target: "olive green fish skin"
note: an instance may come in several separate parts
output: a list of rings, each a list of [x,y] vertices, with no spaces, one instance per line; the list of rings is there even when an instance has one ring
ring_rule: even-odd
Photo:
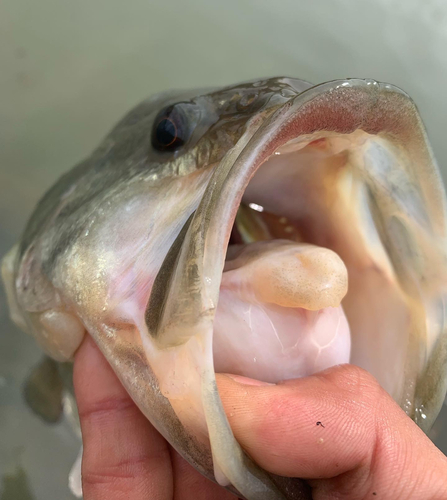
[[[54,239],[51,243],[51,250],[43,263],[45,271],[49,275],[56,259],[80,234],[90,213],[115,191],[124,185],[142,180],[151,183],[167,177],[185,176],[197,169],[205,168],[209,165],[218,162],[242,135],[246,122],[257,112],[279,106],[308,86],[305,82],[298,81],[295,88],[293,80],[282,78],[251,83],[215,91],[195,98],[197,91],[186,93],[167,93],[139,104],[121,120],[88,159],[82,162],[60,178],[58,182],[49,190],[38,204],[23,233],[20,245],[21,255],[50,224],[54,230]],[[195,126],[195,134],[186,151],[180,150],[172,155],[156,151],[151,147],[151,131],[154,119],[159,110],[181,101],[192,102],[198,109],[199,118]],[[63,202],[67,196],[69,201]]]
[[[0,500],[34,500],[35,498],[31,491],[31,490],[26,472],[21,465],[18,465],[13,473],[9,474],[5,474],[2,476],[2,480],[0,484]]]
[[[29,407],[47,423],[54,423],[58,422],[63,412],[63,406],[62,402],[64,389],[64,384],[60,376],[57,362],[46,356],[32,371],[28,378],[24,387],[24,397]]]

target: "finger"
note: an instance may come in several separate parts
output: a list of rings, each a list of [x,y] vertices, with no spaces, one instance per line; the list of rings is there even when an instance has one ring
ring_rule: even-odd
[[[242,384],[225,375],[217,375],[220,394],[232,428],[238,441],[262,467],[277,474],[307,478],[337,478],[312,483],[316,488],[314,498],[367,498],[375,496],[382,499],[417,498],[433,498],[426,491],[443,494],[447,498],[447,459],[379,386],[373,377],[354,365],[344,365],[313,376],[272,386]]]
[[[121,384],[105,359],[90,337],[86,338],[76,354],[74,368],[74,383],[80,418],[84,449],[82,465],[82,480],[84,500],[145,500],[172,499],[172,471],[169,451],[166,442],[137,408]]]
[[[205,477],[196,470],[174,450],[171,448],[172,465],[174,473],[174,500],[237,500],[237,497],[215,483]]]

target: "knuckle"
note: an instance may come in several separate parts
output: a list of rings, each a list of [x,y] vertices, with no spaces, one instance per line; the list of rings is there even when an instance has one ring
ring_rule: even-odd
[[[79,418],[83,421],[92,421],[99,420],[112,415],[118,415],[132,410],[135,406],[132,400],[127,396],[123,397],[117,397],[107,398],[92,402],[87,405],[83,405],[79,410]]]

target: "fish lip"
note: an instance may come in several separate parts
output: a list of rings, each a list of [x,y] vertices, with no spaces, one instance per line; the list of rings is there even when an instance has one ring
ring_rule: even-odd
[[[208,223],[202,229],[207,232],[203,239],[204,250],[202,273],[207,278],[203,282],[204,293],[208,298],[207,302],[213,304],[212,315],[217,305],[221,277],[231,232],[242,197],[251,179],[264,162],[270,158],[276,150],[304,133],[295,131],[297,124],[294,119],[304,107],[323,95],[349,92],[362,94],[375,95],[374,99],[366,100],[364,112],[360,120],[342,123],[337,127],[333,125],[315,129],[309,128],[308,134],[323,131],[348,134],[360,128],[368,133],[375,134],[382,130],[375,124],[369,124],[368,120],[381,94],[390,93],[411,101],[410,97],[401,89],[391,84],[381,83],[371,79],[347,79],[345,80],[334,80],[309,88],[285,103],[259,125],[239,154],[227,174],[223,183],[214,208],[207,211],[206,219]],[[221,162],[210,181],[207,189],[213,189],[222,167]],[[200,205],[194,217],[201,217]],[[249,126],[256,126],[257,116]],[[218,248],[222,250],[218,256],[214,250]],[[244,140],[243,136],[236,147]],[[214,251],[205,251],[211,247]],[[224,228],[221,222],[224,221]]]

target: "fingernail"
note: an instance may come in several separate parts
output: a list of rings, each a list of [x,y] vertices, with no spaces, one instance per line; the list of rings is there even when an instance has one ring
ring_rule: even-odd
[[[244,385],[261,386],[270,386],[275,385],[275,384],[253,379],[246,377],[238,375],[230,374],[224,374],[236,382]]]

